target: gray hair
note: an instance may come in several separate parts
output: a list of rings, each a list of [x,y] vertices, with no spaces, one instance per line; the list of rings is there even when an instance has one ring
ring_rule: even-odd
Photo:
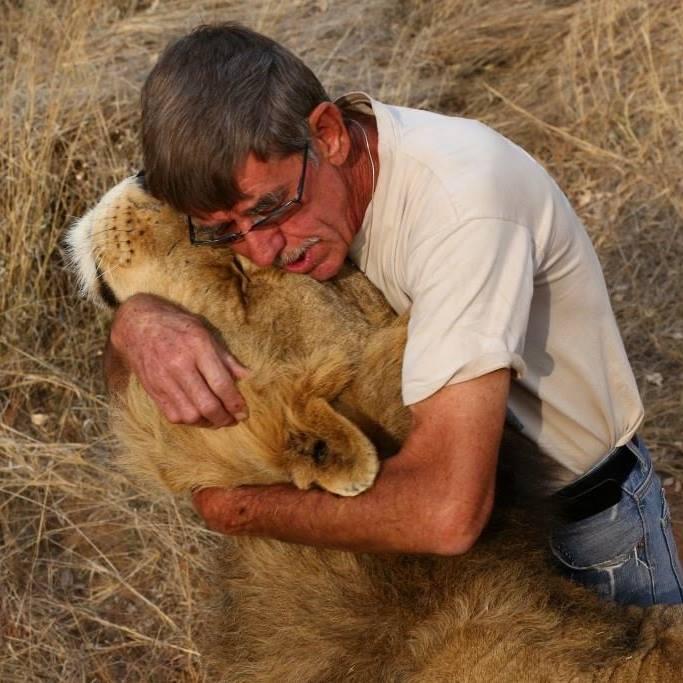
[[[208,213],[229,208],[243,197],[234,180],[235,172],[251,152],[260,160],[283,157],[303,151],[309,139],[308,115],[319,103],[330,99],[317,77],[300,59],[276,42],[234,22],[201,26],[168,46],[147,78],[142,91],[142,142],[146,185],[151,193],[184,213]]]

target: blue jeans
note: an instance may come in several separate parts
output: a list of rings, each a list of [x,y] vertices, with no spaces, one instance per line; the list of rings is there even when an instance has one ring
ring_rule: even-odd
[[[650,455],[642,440],[635,438],[626,446],[636,457],[636,463],[622,482],[609,481],[618,502],[601,511],[576,521],[560,523],[552,529],[550,543],[552,554],[562,573],[570,579],[594,590],[601,596],[620,603],[646,606],[656,604],[683,604],[683,575],[672,531],[669,511],[661,483],[653,468]],[[581,496],[596,498],[595,487],[569,499],[581,507]],[[600,469],[616,453],[612,454],[581,477],[578,481]]]

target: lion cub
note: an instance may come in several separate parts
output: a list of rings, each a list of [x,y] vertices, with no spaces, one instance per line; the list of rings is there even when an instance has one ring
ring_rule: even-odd
[[[409,427],[409,412],[400,405],[400,368],[406,328],[364,276],[348,265],[334,281],[321,283],[307,277],[270,268],[259,269],[227,248],[193,247],[188,240],[186,218],[147,194],[142,177],[131,177],[111,189],[90,212],[72,226],[67,237],[70,257],[84,293],[93,301],[113,307],[135,293],[144,292],[164,297],[202,317],[240,361],[251,369],[251,375],[238,386],[249,406],[250,417],[238,425],[218,430],[201,429],[168,423],[132,376],[114,400],[113,428],[123,445],[122,462],[133,474],[177,492],[199,487],[292,482],[301,489],[316,485],[339,495],[354,496],[371,486],[379,469],[379,458],[397,450]]]

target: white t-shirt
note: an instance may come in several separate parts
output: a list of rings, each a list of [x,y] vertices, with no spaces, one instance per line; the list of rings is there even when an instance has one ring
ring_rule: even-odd
[[[403,399],[407,406],[428,397],[446,385],[461,382],[506,366],[515,371],[508,405],[528,434],[547,454],[576,475],[582,474],[612,449],[629,441],[642,420],[643,408],[611,307],[601,268],[587,233],[562,192],[543,168],[518,146],[479,122],[382,104],[361,93],[350,93],[336,103],[375,115],[378,130],[380,167],[375,192],[361,228],[352,245],[350,256],[400,314],[410,308],[408,339],[404,357],[402,383]]]

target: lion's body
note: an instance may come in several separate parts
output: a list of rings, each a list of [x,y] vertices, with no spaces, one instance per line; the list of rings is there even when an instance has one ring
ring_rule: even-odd
[[[260,539],[227,540],[213,578],[214,594],[203,642],[210,659],[225,681],[411,681],[422,683],[453,681],[675,681],[683,668],[683,608],[627,609],[604,602],[557,576],[546,561],[541,526],[530,511],[501,510],[474,549],[460,558],[382,557],[311,549]],[[227,341],[232,352],[253,372],[240,386],[250,407],[250,418],[240,426],[214,431],[167,424],[133,378],[119,391],[113,426],[123,445],[127,467],[137,475],[178,492],[197,486],[292,481],[302,488],[315,483],[339,494],[353,495],[370,486],[378,468],[377,452],[390,455],[410,429],[409,413],[400,403],[400,369],[406,329],[362,276],[349,268],[333,283],[318,283],[309,278],[253,268],[224,250],[194,249],[187,244],[182,218],[148,197],[132,179],[116,187],[77,227],[70,241],[86,287],[92,291],[103,278],[119,302],[139,290],[163,296],[206,318]]]
[[[293,681],[361,683],[375,682],[450,683],[607,681],[641,683],[678,681],[683,663],[683,617],[680,608],[626,609],[606,602],[559,577],[546,563],[544,550],[529,533],[528,519],[513,520],[508,514],[497,529],[491,529],[469,554],[455,558],[397,557],[362,555],[319,550],[256,539],[227,540],[212,580],[211,616],[202,635],[203,651],[223,681]]]

